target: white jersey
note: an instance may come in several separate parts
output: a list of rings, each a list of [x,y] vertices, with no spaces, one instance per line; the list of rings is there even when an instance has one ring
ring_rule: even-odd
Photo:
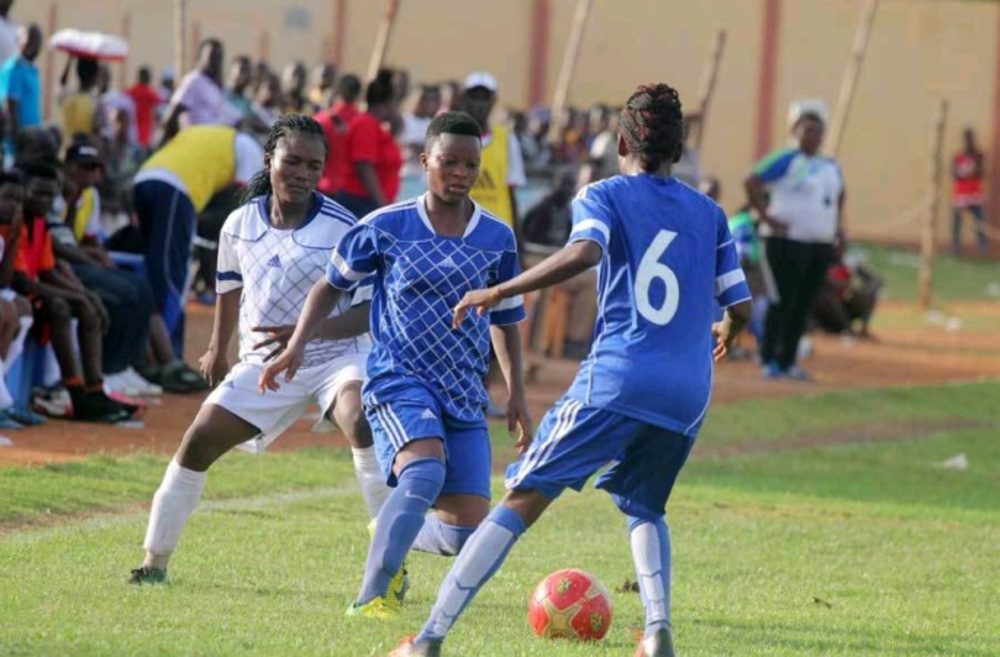
[[[216,290],[220,294],[242,288],[239,318],[240,362],[259,363],[274,347],[253,348],[266,334],[252,332],[253,327],[295,325],[311,288],[323,276],[332,251],[356,221],[350,212],[325,196],[314,192],[314,212],[295,230],[276,229],[270,224],[267,197],[258,197],[231,212],[222,229],[219,242]],[[367,354],[372,342],[367,333],[359,337],[343,340],[313,340],[306,346],[303,367],[311,367],[353,354]],[[353,298],[344,296],[330,316],[335,316],[371,298],[371,285],[364,285],[354,292]]]

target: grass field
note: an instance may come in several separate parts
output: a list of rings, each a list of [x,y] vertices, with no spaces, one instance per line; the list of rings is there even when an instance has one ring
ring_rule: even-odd
[[[686,468],[670,506],[675,562],[674,613],[676,638],[682,655],[994,656],[1000,654],[1000,575],[998,571],[1000,452],[998,440],[1000,381],[940,387],[837,393],[794,399],[736,404],[714,409],[697,449],[704,453]],[[98,458],[35,470],[0,468],[0,618],[0,655],[379,655],[422,621],[449,561],[416,553],[410,563],[414,586],[402,619],[382,625],[344,619],[341,612],[356,591],[366,548],[365,519],[345,452],[313,450],[265,456],[230,455],[211,472],[204,503],[191,522],[172,566],[170,586],[131,588],[123,580],[140,556],[146,505],[165,464],[161,457]],[[637,594],[615,592],[616,618],[607,640],[597,645],[542,642],[529,634],[524,619],[527,592],[546,573],[570,565],[592,571],[613,590],[633,576],[623,522],[602,493],[569,494],[519,544],[502,570],[463,618],[446,647],[448,655],[485,657],[631,655],[634,629],[642,623]],[[968,455],[969,470],[951,471],[935,465],[959,452]],[[911,434],[879,441],[880,430],[903,422]],[[873,441],[825,445],[849,439],[854,431]]]
[[[934,275],[934,293],[936,301],[1000,300],[1000,261],[970,260],[941,253],[935,258]],[[856,252],[864,257],[866,264],[885,278],[887,295],[891,300],[914,301],[918,298],[918,283],[919,255],[916,251],[910,251],[874,245],[863,244],[852,247]]]

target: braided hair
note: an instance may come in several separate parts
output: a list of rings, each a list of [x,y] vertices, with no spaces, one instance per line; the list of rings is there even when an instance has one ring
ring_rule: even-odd
[[[667,84],[659,83],[651,85],[640,85],[628,100],[620,115],[620,132],[629,151],[640,157],[643,169],[648,172],[656,172],[665,162],[673,164],[679,160],[683,152],[683,137],[684,125],[681,103],[678,92]]]
[[[309,116],[298,114],[286,114],[279,118],[272,127],[264,147],[266,157],[272,157],[275,151],[279,140],[293,133],[309,134],[319,137],[324,145],[324,150],[328,149],[325,134],[319,123]],[[266,166],[252,177],[242,196],[241,200],[244,204],[254,198],[271,194],[270,168]]]

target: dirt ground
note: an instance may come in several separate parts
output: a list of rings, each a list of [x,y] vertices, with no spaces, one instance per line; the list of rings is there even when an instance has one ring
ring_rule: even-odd
[[[877,340],[865,341],[818,335],[812,336],[813,354],[804,364],[816,379],[813,383],[762,380],[753,361],[726,362],[716,369],[714,401],[718,404],[829,391],[836,389],[931,384],[1000,376],[1000,329],[994,328],[1000,321],[1000,303],[952,304],[948,311],[978,317],[980,326],[991,327],[967,330],[921,320],[898,321],[913,314],[906,306],[889,304],[883,309],[889,328],[875,327]],[[14,446],[0,448],[0,462],[33,466],[76,459],[94,453],[126,453],[137,450],[167,453],[175,449],[201,402],[203,395],[168,395],[145,413],[143,428],[116,427],[51,420],[43,426],[6,434]],[[577,362],[533,359],[538,373],[528,389],[536,423],[550,404],[561,395],[576,372]],[[345,444],[337,433],[315,434],[309,431],[312,421],[303,419],[271,448],[275,450],[295,449],[307,446]],[[187,357],[192,364],[203,351],[211,328],[211,309],[194,306],[190,307]]]

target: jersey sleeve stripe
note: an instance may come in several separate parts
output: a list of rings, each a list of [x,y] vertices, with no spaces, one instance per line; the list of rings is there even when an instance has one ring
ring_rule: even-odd
[[[720,276],[716,280],[716,296],[723,294],[727,290],[738,284],[745,282],[746,278],[742,269],[736,269]]]
[[[218,271],[216,275],[216,281],[232,281],[243,282],[243,277],[239,272],[227,271]]]
[[[343,259],[336,250],[332,253],[331,262],[343,278],[351,282],[356,282],[361,280],[368,276],[374,272],[359,272],[352,269]]]
[[[610,231],[606,224],[596,219],[584,219],[575,224],[571,233],[570,238],[572,240],[581,234],[591,230],[595,230],[601,234],[606,242],[610,242]]]
[[[352,305],[358,305],[372,300],[373,294],[373,285],[365,285],[357,287],[352,299]]]
[[[729,246],[730,245],[734,244],[734,241],[735,240],[731,239],[717,246],[717,250],[720,250]]]

